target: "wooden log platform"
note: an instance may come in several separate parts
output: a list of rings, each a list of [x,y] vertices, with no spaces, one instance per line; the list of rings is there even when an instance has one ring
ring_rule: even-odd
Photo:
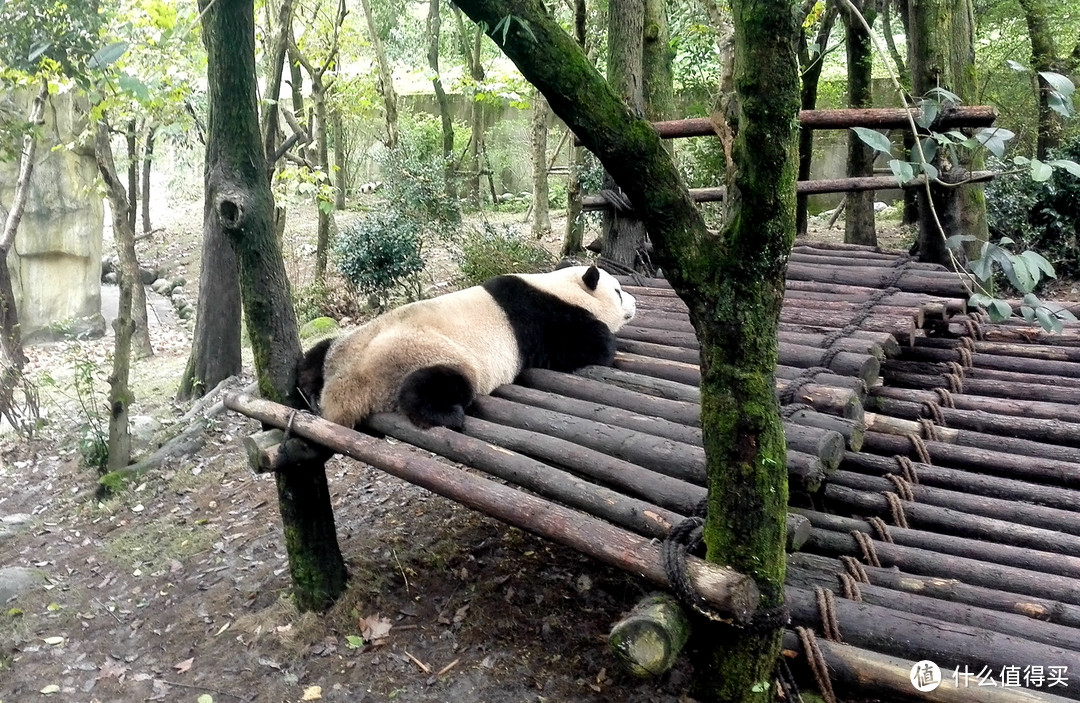
[[[928,658],[942,664],[1007,666],[1026,656],[1032,664],[1075,666],[1080,673],[1080,402],[1080,325],[1055,336],[1013,324],[994,325],[967,314],[963,285],[951,271],[912,262],[906,254],[800,240],[793,251],[779,337],[776,389],[788,442],[788,474],[793,506],[788,523],[788,598],[794,624],[814,628],[839,685],[864,669],[910,693],[906,670],[894,664]],[[273,426],[292,424],[289,437],[261,430],[246,440],[251,465],[262,471],[284,470],[297,460],[339,452],[664,585],[655,542],[697,509],[705,493],[699,402],[698,344],[684,304],[665,280],[620,278],[638,301],[639,317],[618,333],[615,367],[587,367],[572,375],[535,368],[471,406],[463,432],[417,429],[396,414],[370,417],[364,430],[425,450],[420,453],[249,398],[234,398],[230,406]],[[691,560],[695,583],[718,607],[747,614],[755,601],[753,584],[744,577]],[[1080,698],[1080,681],[1067,689],[976,691],[962,700],[1016,702]],[[815,588],[829,588],[836,596],[835,616],[846,645],[825,642]],[[845,579],[860,580],[862,602],[841,598],[850,585]],[[866,679],[856,686],[863,696],[892,688]],[[961,700],[955,689],[922,700]],[[467,465],[481,474],[460,471],[446,461]]]

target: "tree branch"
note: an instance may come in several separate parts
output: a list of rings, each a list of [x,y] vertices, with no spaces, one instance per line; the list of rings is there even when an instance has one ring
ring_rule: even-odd
[[[29,182],[33,170],[37,144],[37,136],[34,132],[43,122],[45,102],[48,96],[48,80],[43,76],[39,90],[33,101],[28,118],[30,128],[23,138],[23,147],[20,157],[18,174],[11,208],[8,212],[3,232],[0,238],[0,265],[6,265],[6,256],[12,245],[24,212],[29,192]]]

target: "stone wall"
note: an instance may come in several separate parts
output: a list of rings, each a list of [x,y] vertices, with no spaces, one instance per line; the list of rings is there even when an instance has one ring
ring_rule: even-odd
[[[103,227],[103,203],[95,161],[91,148],[53,148],[58,145],[71,145],[85,130],[85,106],[69,93],[52,95],[46,106],[43,132],[31,181],[31,189],[19,230],[7,263],[11,271],[24,342],[31,343],[73,334],[101,335],[104,331],[104,320],[101,314],[100,280]],[[12,202],[17,163],[0,163],[0,221],[5,218]]]

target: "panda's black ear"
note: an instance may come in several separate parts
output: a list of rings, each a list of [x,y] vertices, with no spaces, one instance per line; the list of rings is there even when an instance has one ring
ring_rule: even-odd
[[[600,276],[600,270],[595,266],[590,266],[584,274],[582,279],[586,287],[591,291],[595,291],[597,287]]]

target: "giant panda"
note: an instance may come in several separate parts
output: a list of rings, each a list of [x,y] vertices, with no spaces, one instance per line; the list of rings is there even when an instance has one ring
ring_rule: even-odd
[[[614,333],[635,315],[635,301],[610,274],[593,266],[577,266],[540,274],[514,274],[498,276],[481,285],[399,307],[346,334],[317,343],[297,364],[297,387],[310,408],[335,423],[353,428],[374,412],[400,410],[419,428],[443,426],[458,430],[464,428],[464,410],[478,394],[488,394],[500,385],[511,383],[523,369],[537,367],[569,372],[590,364],[611,365],[615,350]]]

